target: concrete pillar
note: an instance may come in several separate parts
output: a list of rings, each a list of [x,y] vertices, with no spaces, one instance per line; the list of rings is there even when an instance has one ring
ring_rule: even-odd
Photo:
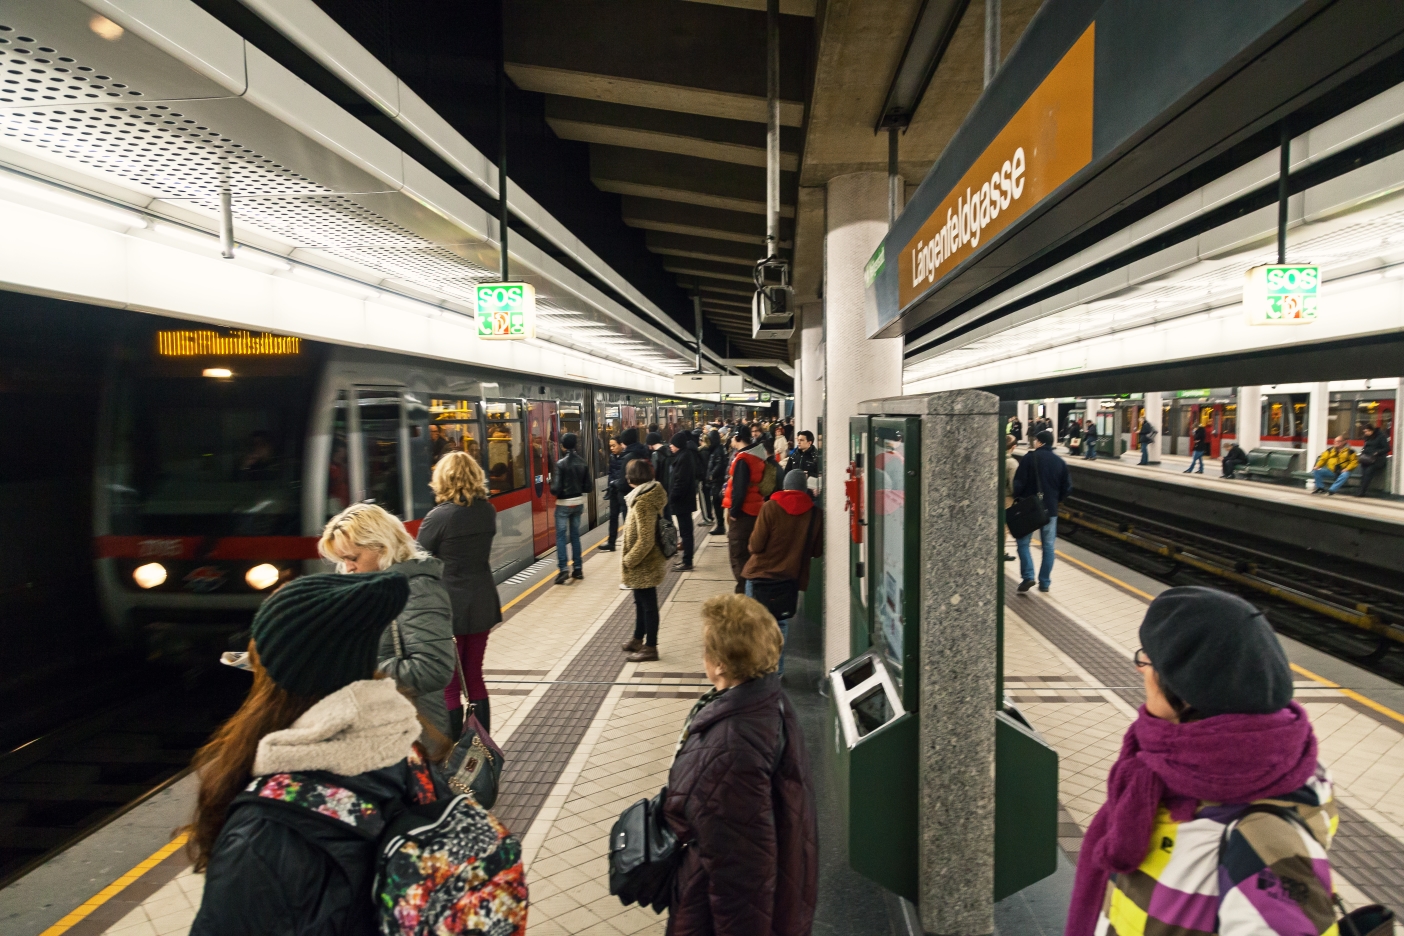
[[[1162,396],[1160,392],[1145,392],[1143,398],[1143,405],[1145,416],[1159,433],[1162,427]],[[1149,464],[1160,464],[1161,436],[1157,435],[1156,439],[1146,447],[1150,450],[1146,456]]]
[[[922,412],[921,593],[919,781],[918,800],[919,909],[923,931],[935,934],[987,934],[993,932],[995,695],[998,618],[997,560],[999,472],[979,469],[1001,461],[994,429],[998,416],[998,398],[982,391],[963,390],[918,397],[906,412]]]
[[[1310,470],[1316,458],[1329,444],[1329,384],[1325,382],[1312,384],[1308,405],[1308,431],[1307,452],[1302,458],[1299,466],[1301,470]]]
[[[1262,423],[1262,386],[1246,386],[1237,388],[1236,431],[1237,443],[1246,453],[1261,445]]]
[[[823,299],[824,361],[823,382],[826,443],[825,471],[829,478],[824,486],[823,503],[826,514],[824,552],[825,661],[829,668],[850,657],[849,568],[849,526],[845,506],[845,488],[840,481],[848,460],[848,419],[859,414],[861,401],[902,394],[902,338],[870,340],[866,336],[865,320],[877,312],[864,307],[869,302],[863,269],[888,230],[888,176],[881,172],[861,172],[839,176],[828,181],[825,192],[825,254]]]
[[[1045,417],[1051,425],[1056,436],[1058,428],[1057,420],[1058,414],[1058,404],[1056,398],[1047,398],[1042,401],[1045,411]]]

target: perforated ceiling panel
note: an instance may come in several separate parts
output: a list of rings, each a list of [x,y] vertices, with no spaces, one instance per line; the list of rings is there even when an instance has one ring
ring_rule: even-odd
[[[3,145],[51,161],[67,162],[152,197],[218,214],[220,191],[230,190],[236,228],[257,230],[300,249],[324,254],[396,281],[471,304],[476,283],[498,278],[496,245],[474,237],[429,209],[192,70],[72,0],[8,0],[0,10],[0,133]],[[543,277],[531,274],[543,311],[564,311],[612,325],[616,335],[630,332]],[[545,320],[542,333],[569,337]]]

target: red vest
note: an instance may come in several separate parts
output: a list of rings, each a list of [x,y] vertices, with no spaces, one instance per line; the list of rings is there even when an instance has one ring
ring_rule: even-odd
[[[748,465],[750,477],[744,501],[741,506],[743,513],[752,516],[757,516],[761,509],[763,502],[759,489],[765,466],[762,459],[750,453],[750,449],[739,453],[732,461],[728,470],[728,481],[723,501],[723,507],[729,510],[732,506],[732,488],[734,481],[734,474],[737,463],[744,459]]]

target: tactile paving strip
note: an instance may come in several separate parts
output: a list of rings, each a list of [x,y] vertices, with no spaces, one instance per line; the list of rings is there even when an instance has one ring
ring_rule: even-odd
[[[633,600],[626,600],[620,605],[548,689],[511,736],[504,748],[506,763],[501,780],[501,791],[492,812],[507,828],[520,835],[525,834],[560,777],[627,660],[620,646],[633,636],[635,616]],[[658,590],[660,608],[666,601],[682,574],[670,569]]]
[[[1340,823],[1330,851],[1332,868],[1373,901],[1396,907],[1404,902],[1404,844],[1338,800]],[[1125,686],[1127,678],[1138,678],[1129,661],[1045,601],[1030,599],[1014,606],[1018,616],[1072,658],[1105,686]],[[1130,704],[1138,708],[1144,701],[1144,690],[1112,689]],[[1129,667],[1133,677],[1126,676]]]

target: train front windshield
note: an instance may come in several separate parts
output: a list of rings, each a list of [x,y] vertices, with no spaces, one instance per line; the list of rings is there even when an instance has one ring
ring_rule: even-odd
[[[143,376],[126,381],[116,416],[109,500],[114,534],[136,535],[272,536],[301,534],[302,452],[311,381],[301,376],[262,376],[224,379],[178,376]]]

